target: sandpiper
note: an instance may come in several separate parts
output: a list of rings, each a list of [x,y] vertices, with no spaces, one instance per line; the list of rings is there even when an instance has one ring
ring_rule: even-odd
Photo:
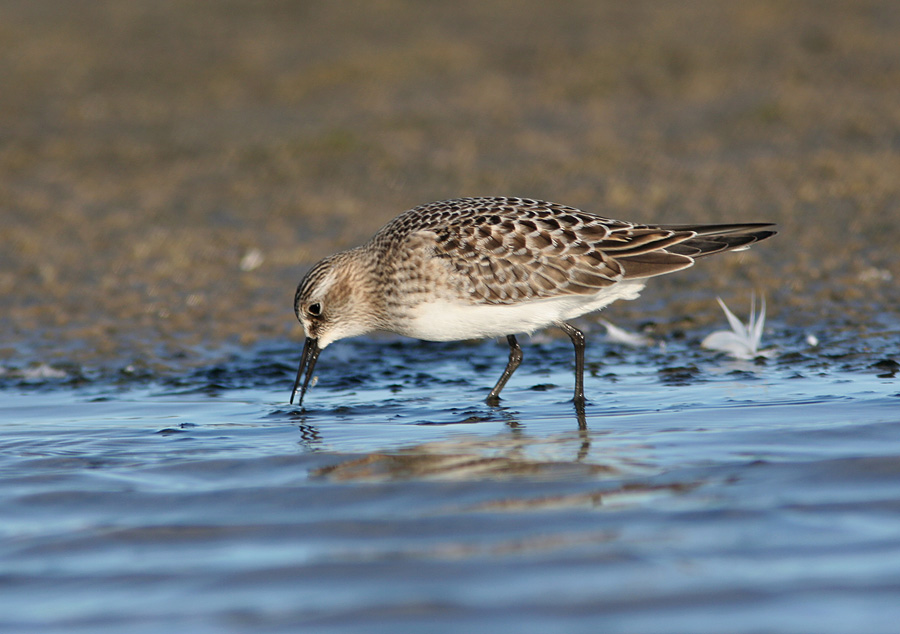
[[[583,382],[585,339],[582,332],[567,322],[619,299],[636,299],[648,278],[690,267],[696,258],[743,248],[775,234],[772,223],[692,225],[644,225],[600,217],[565,205],[522,198],[486,197],[456,199],[426,204],[404,212],[379,230],[365,245],[324,258],[309,271],[297,287],[293,308],[307,336],[291,397],[292,404],[299,388],[301,405],[320,352],[333,341],[380,330],[431,341],[447,341],[506,336],[510,351],[506,368],[486,399],[493,404],[524,356],[515,335],[556,325],[570,337],[575,349],[575,405],[584,408]]]

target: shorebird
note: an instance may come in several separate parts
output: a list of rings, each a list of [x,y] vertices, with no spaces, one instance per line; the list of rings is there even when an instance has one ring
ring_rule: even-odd
[[[741,249],[775,234],[772,223],[681,225],[646,225],[605,218],[565,205],[523,198],[486,197],[454,199],[423,205],[402,213],[377,232],[366,244],[322,259],[304,276],[295,293],[294,310],[307,336],[291,397],[292,404],[299,388],[301,405],[321,350],[337,340],[380,330],[429,341],[449,341],[506,336],[510,353],[504,372],[486,398],[492,405],[524,357],[515,335],[556,325],[570,337],[575,349],[575,405],[583,408],[585,400],[583,383],[585,336],[568,322],[620,299],[636,299],[649,278],[690,267],[698,257]]]

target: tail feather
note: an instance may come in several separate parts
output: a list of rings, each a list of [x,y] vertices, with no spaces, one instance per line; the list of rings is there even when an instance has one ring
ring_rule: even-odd
[[[678,232],[688,231],[696,233],[699,236],[718,235],[722,235],[738,233],[744,234],[754,232],[766,228],[775,227],[774,223],[744,223],[740,224],[712,224],[690,225],[660,225],[658,228]]]
[[[645,278],[663,274],[691,266],[695,259],[722,252],[743,250],[755,243],[776,234],[772,223],[750,223],[746,224],[714,225],[666,225],[658,228],[675,232],[683,238],[673,244],[669,243],[655,251],[630,254],[623,248],[623,256],[612,254],[623,266],[625,279]]]

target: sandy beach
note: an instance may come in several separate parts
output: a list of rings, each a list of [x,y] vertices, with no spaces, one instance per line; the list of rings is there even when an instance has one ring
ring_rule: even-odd
[[[896,249],[900,235],[900,8],[894,2],[567,3],[565,11],[545,2],[404,3],[400,2],[273,3],[164,1],[151,3],[19,1],[0,8],[0,271],[0,355],[8,359],[85,363],[182,363],[204,349],[302,336],[291,309],[293,290],[305,269],[320,257],[361,242],[397,213],[421,203],[459,196],[518,195],[557,201],[610,217],[655,223],[758,221],[778,222],[780,235],[759,248],[653,283],[640,301],[617,305],[604,315],[626,327],[653,320],[663,329],[690,316],[702,323],[719,318],[715,295],[744,307],[753,291],[767,295],[770,318],[797,325],[823,323],[853,331],[897,322],[900,298]]]

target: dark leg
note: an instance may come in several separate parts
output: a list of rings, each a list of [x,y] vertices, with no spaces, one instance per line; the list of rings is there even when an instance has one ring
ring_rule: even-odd
[[[575,350],[575,384],[574,403],[578,406],[584,407],[585,400],[583,384],[584,366],[585,339],[583,333],[575,327],[562,322],[559,326],[571,339]]]
[[[514,335],[508,335],[507,338],[510,348],[509,359],[506,368],[497,383],[491,391],[486,400],[490,404],[496,404],[499,399],[499,394],[513,373],[522,361],[523,354],[519,345]]]
[[[579,430],[586,430],[587,426],[584,401],[579,402],[575,400],[575,408],[578,425]],[[583,459],[590,447],[590,442],[588,441],[582,445],[582,449],[579,453],[579,460]]]

